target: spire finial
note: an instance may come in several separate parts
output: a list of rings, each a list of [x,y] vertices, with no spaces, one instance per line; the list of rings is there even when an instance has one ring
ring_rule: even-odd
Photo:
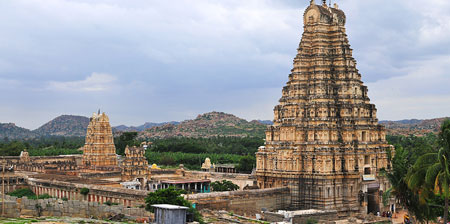
[[[100,115],[100,109],[98,109],[98,115]]]
[[[315,0],[311,0],[310,3],[310,5],[315,5]]]
[[[326,6],[327,4],[326,5],[326,0],[323,0],[323,5]]]

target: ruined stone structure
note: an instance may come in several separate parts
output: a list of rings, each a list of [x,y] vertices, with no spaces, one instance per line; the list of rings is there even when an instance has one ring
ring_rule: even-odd
[[[67,174],[72,175],[76,175],[78,167],[81,163],[81,155],[75,155],[53,156],[32,156],[31,158],[26,150],[21,152],[20,156],[6,156],[0,157],[0,163],[4,163],[8,167],[12,167],[16,171],[23,171],[38,172],[42,173],[47,172],[58,172]]]
[[[390,169],[387,152],[393,147],[388,145],[385,138],[385,128],[378,124],[375,105],[370,103],[367,87],[363,85],[347,37],[345,29],[346,15],[336,6],[318,5],[313,0],[304,13],[304,31],[287,85],[283,89],[280,104],[274,107],[274,123],[266,132],[266,144],[257,151],[257,167],[256,172],[259,188],[267,188],[289,186],[292,195],[291,206],[295,209],[333,209],[343,212],[359,210],[360,205],[367,204],[367,211],[374,212],[380,209],[379,193],[388,187],[388,182],[379,176],[379,169]]]
[[[147,160],[144,155],[146,150],[142,147],[131,147],[127,146],[125,150],[125,157],[123,161],[121,166],[122,170],[122,181],[129,181],[136,180],[140,182],[141,186],[145,186],[148,179],[150,179],[150,172]]]
[[[102,170],[109,171],[114,170],[118,168],[118,163],[113,139],[112,130],[110,125],[108,116],[105,113],[99,114],[94,113],[90,120],[87,130],[85,145],[83,149],[83,158],[82,162],[84,167],[89,170]]]

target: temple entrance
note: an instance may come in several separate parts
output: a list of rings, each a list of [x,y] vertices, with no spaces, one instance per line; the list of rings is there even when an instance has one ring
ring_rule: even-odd
[[[367,194],[367,210],[368,214],[371,213],[376,215],[380,210],[379,206],[380,198],[379,192],[379,188],[369,188]]]

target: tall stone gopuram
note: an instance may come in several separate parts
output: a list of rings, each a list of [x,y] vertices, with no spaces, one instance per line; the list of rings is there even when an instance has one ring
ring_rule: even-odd
[[[108,116],[104,113],[100,114],[94,113],[90,120],[87,130],[86,138],[85,143],[83,150],[83,154],[82,163],[84,168],[88,170],[109,171],[118,170],[118,164],[111,126],[110,125]]]
[[[304,13],[304,31],[287,85],[282,89],[282,96],[274,110],[274,123],[266,132],[266,141],[265,146],[260,147],[256,155],[257,159],[256,174],[259,188],[267,188],[289,186],[292,197],[288,202],[292,209],[333,209],[342,212],[378,212],[382,206],[380,193],[389,187],[389,182],[380,176],[380,169],[391,169],[387,151],[394,149],[386,142],[384,126],[378,124],[375,105],[370,103],[367,87],[363,85],[347,37],[345,28],[346,16],[337,6],[331,7],[324,2],[317,6],[313,0]]]

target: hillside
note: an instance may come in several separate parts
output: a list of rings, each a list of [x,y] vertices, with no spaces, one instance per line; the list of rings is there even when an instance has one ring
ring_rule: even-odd
[[[31,131],[27,129],[16,126],[14,123],[0,123],[0,140],[2,140],[6,138],[11,140],[14,139],[24,139],[31,138],[35,137],[35,134]]]
[[[231,114],[227,114],[222,112],[212,112],[198,115],[196,119],[184,121],[178,124],[168,124],[157,127],[153,127],[142,132],[138,135],[143,138],[155,138],[184,137],[199,137],[228,136],[237,136],[241,137],[248,136],[254,136],[263,137],[267,126],[259,122],[255,121],[248,122]]]
[[[448,118],[437,118],[433,119],[421,120],[414,119],[410,120],[390,121],[380,121],[381,124],[385,125],[387,130],[387,134],[392,135],[402,135],[406,136],[411,135],[421,136],[425,135],[429,133],[433,133],[437,134],[439,131],[441,123]]]
[[[87,127],[89,123],[89,118],[82,116],[66,115],[62,115],[52,120],[33,131],[36,135],[41,136],[49,136],[53,135],[62,136],[85,136]]]
[[[146,122],[145,124],[135,127],[136,126],[131,126],[121,125],[113,127],[116,131],[126,132],[135,131],[140,132],[153,127],[162,126],[168,124],[172,124],[176,125],[180,123],[180,122],[173,121],[171,122],[164,122],[160,123]]]
[[[212,112],[203,114],[192,120],[186,120],[182,122],[168,122],[158,123],[148,122],[137,127],[124,125],[113,127],[116,136],[128,131],[135,131],[139,132],[139,137],[144,138],[167,138],[179,136],[182,137],[201,137],[224,136],[251,136],[264,137],[264,131],[272,122],[267,120],[247,121],[231,114],[227,114],[222,112]],[[89,118],[82,116],[66,115],[62,115],[50,121],[33,131],[17,126],[13,123],[0,123],[0,140],[7,138],[10,139],[26,139],[44,136],[85,136],[87,127],[89,122]],[[440,125],[445,118],[434,118],[436,119],[419,120],[415,119],[395,121],[380,121],[380,123],[386,126],[387,134],[392,135],[411,135],[422,136],[428,133],[438,133]]]

